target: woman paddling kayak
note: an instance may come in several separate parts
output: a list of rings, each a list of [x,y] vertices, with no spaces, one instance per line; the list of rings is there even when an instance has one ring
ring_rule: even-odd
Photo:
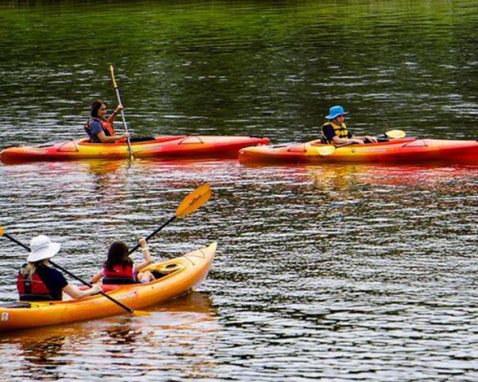
[[[322,125],[321,143],[328,144],[334,144],[338,145],[355,143],[359,144],[370,143],[377,143],[377,137],[367,136],[355,136],[347,130],[347,127],[345,123],[345,115],[348,114],[341,105],[330,107],[329,114],[325,117],[328,121]]]
[[[122,105],[118,105],[113,113],[108,117],[106,116],[107,106],[103,100],[99,99],[95,101],[91,104],[90,118],[83,127],[90,138],[90,143],[112,143],[122,139],[127,139],[130,135],[126,133],[122,135],[115,135],[115,131],[113,125],[115,119],[119,112],[124,109]]]

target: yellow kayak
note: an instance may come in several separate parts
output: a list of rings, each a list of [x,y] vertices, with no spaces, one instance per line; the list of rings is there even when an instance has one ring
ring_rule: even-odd
[[[140,309],[166,301],[190,291],[205,279],[211,266],[218,245],[214,242],[208,246],[167,261],[150,265],[145,270],[153,271],[158,279],[146,284],[110,285],[104,285],[102,290],[115,299],[133,309]],[[95,295],[78,300],[60,301],[24,302],[0,305],[0,332],[14,330],[59,324],[105,317],[125,313],[123,308],[101,295]]]

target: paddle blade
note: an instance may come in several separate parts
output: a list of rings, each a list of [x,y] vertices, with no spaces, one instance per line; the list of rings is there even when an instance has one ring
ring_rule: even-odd
[[[110,65],[110,71],[113,84],[113,85],[116,90],[117,86],[117,85],[114,74],[114,70],[113,65]]]
[[[4,230],[2,226],[0,226],[0,236],[1,238],[4,234]]]
[[[309,145],[307,148],[307,155],[311,155],[326,156],[330,155],[334,153],[336,149],[336,147],[332,145],[327,145],[317,146]]]
[[[336,147],[332,145],[326,145],[328,146],[323,146],[317,147],[317,151],[318,155],[322,156],[326,156],[330,155],[334,153],[336,149]]]
[[[212,193],[210,186],[207,184],[203,184],[186,196],[182,201],[178,207],[176,211],[176,217],[181,217],[189,214],[193,212],[207,201],[211,197]]]
[[[392,130],[385,133],[386,137],[390,139],[398,139],[405,138],[406,134],[403,130]]]

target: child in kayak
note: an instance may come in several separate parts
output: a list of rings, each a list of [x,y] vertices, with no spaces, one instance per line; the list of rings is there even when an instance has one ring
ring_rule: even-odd
[[[373,143],[377,143],[377,138],[370,136],[354,136],[348,131],[345,122],[345,115],[348,114],[341,105],[330,107],[329,114],[325,118],[329,121],[322,125],[322,129],[321,143],[328,144],[334,144],[339,145],[356,143],[359,144],[363,144],[367,142]]]
[[[40,235],[33,238],[30,243],[30,247],[31,251],[27,259],[27,264],[24,264],[20,270],[17,277],[17,288],[20,300],[34,301],[51,300],[62,300],[62,296],[63,292],[75,299],[79,299],[100,292],[100,286],[96,285],[91,288],[85,290],[81,290],[77,287],[68,283],[62,273],[55,269],[48,266],[48,260],[58,253],[60,249],[60,244],[51,242],[50,238],[44,235]]]
[[[141,238],[139,241],[145,261],[138,265],[134,265],[133,262],[129,256],[129,250],[127,245],[121,241],[114,242],[110,247],[108,252],[107,259],[104,264],[103,270],[96,275],[91,279],[91,283],[95,283],[102,279],[103,284],[117,284],[146,283],[154,280],[155,278],[150,271],[139,272],[152,263],[151,257],[147,243],[145,239]]]
[[[91,106],[90,117],[84,126],[86,132],[90,138],[90,143],[113,143],[119,140],[125,139],[129,137],[129,132],[122,135],[115,135],[115,131],[113,127],[113,123],[118,113],[123,109],[122,105],[118,105],[113,113],[107,118],[106,114],[107,110],[107,104],[102,100],[100,99],[93,102]]]

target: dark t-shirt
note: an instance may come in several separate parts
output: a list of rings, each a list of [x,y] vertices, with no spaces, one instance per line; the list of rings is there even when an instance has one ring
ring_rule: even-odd
[[[38,267],[36,271],[49,290],[53,300],[62,300],[62,289],[68,285],[68,283],[62,273],[55,269],[50,267]]]
[[[96,119],[93,119],[90,123],[89,125],[91,133],[95,135],[99,134],[102,130],[103,131],[101,123]]]
[[[103,131],[102,125],[101,124],[99,120],[95,118],[93,118],[89,120],[88,125],[89,129],[85,129],[90,137],[90,142],[95,143],[101,143],[101,141],[98,137],[98,134]]]

